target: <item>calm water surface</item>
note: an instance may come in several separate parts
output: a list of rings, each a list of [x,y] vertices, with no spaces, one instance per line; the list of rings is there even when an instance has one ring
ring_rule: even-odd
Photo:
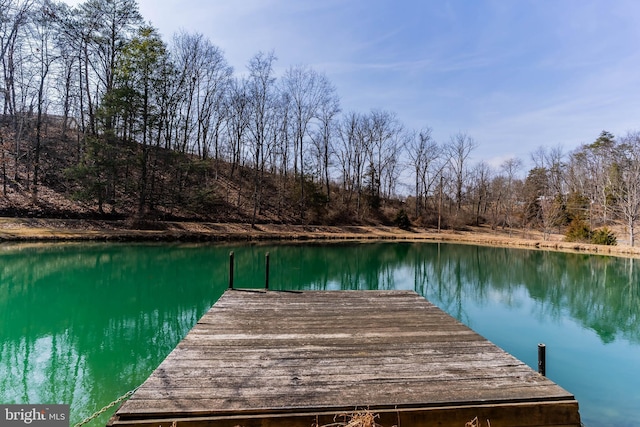
[[[271,253],[271,287],[283,289],[413,289],[498,345],[533,367],[537,366],[537,343],[547,344],[547,376],[577,396],[586,426],[640,426],[640,264],[640,260],[573,254],[429,243],[367,243],[363,244],[247,246],[209,245],[110,245],[0,246],[0,403],[70,403],[72,425],[142,383],[222,293],[228,284],[228,255],[232,249],[236,255],[236,286],[261,286],[264,280],[264,253]],[[89,425],[104,425],[113,410]]]

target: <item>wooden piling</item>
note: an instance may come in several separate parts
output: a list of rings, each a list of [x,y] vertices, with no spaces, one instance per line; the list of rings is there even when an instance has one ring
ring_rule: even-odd
[[[229,255],[229,289],[233,289],[234,287],[234,253],[232,250]]]
[[[265,289],[267,290],[269,289],[269,285],[270,265],[270,255],[268,251],[265,256]]]
[[[546,376],[546,345],[542,343],[538,344],[538,373],[542,375],[542,376]]]

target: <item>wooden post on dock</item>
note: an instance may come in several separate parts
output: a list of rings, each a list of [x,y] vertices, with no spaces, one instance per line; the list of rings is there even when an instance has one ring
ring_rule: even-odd
[[[232,250],[229,255],[229,289],[233,289],[234,285],[234,253]]]
[[[265,289],[268,290],[269,288],[269,281],[270,261],[270,255],[268,251],[265,256]]]
[[[546,376],[546,345],[542,343],[541,343],[539,344],[538,345],[538,371],[542,376]]]

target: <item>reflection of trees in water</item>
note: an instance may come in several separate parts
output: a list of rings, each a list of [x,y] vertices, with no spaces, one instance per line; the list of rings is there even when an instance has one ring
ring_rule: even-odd
[[[308,289],[323,290],[335,287],[346,290],[395,289],[396,285],[395,276],[398,270],[406,264],[406,259],[410,251],[410,245],[401,243],[389,244],[367,243],[353,244],[355,243],[341,244],[332,243],[328,244],[307,246],[280,246],[271,249],[272,260],[277,259],[276,264],[272,264],[272,284],[275,288],[292,289]]]
[[[158,247],[96,246],[43,247],[0,254],[0,401],[7,403],[72,403],[72,423],[109,402],[121,394],[140,384],[175,346],[222,291],[211,289],[211,270],[202,267],[211,264],[211,258],[191,249],[169,250]]]
[[[611,342],[618,336],[634,342],[640,342],[640,320],[638,316],[639,307],[638,288],[640,284],[638,270],[633,266],[637,261],[633,259],[621,259],[592,256],[575,255],[567,261],[566,272],[560,286],[567,291],[568,300],[566,306],[571,316],[579,321],[585,326],[594,330],[604,342]]]
[[[26,336],[16,342],[3,341],[0,345],[0,388],[3,402],[53,402],[66,403],[72,395],[87,394],[88,388],[82,385],[87,366],[85,357],[80,356],[71,342],[69,334],[60,334],[39,337],[35,339],[30,339]]]
[[[431,294],[446,311],[464,321],[468,318],[463,302],[467,297],[480,305],[492,296],[508,306],[516,306],[522,303],[517,297],[519,290],[525,289],[531,298],[536,301],[534,316],[559,319],[566,313],[582,325],[595,331],[604,342],[610,342],[617,337],[640,343],[639,295],[640,275],[637,260],[604,256],[447,244],[401,243],[393,242],[297,247],[285,246],[278,249],[282,263],[277,282],[283,288],[326,289],[332,285],[342,289],[392,289],[405,286],[397,280],[413,280],[416,291],[426,296]],[[287,259],[293,260],[299,274],[288,274]],[[411,276],[398,275],[401,270],[411,270]]]
[[[640,274],[635,260],[599,256],[445,244],[388,242],[379,243],[311,245],[245,246],[148,246],[68,245],[4,251],[0,255],[0,401],[7,403],[52,402],[73,402],[72,411],[75,418],[80,418],[141,383],[227,287],[229,250],[236,251],[236,285],[241,286],[264,286],[264,252],[271,252],[271,286],[275,289],[382,289],[411,288],[435,300],[446,310],[464,321],[468,318],[464,301],[471,299],[480,305],[495,297],[508,306],[519,305],[517,294],[524,289],[536,302],[534,316],[559,318],[567,313],[579,323],[596,331],[605,343],[621,337],[633,342],[640,342],[639,296]]]
[[[416,282],[417,290],[425,295],[434,293],[433,286],[438,286],[437,295],[452,313],[460,314],[451,308],[462,299],[461,294],[480,303],[486,300],[488,291],[499,291],[503,302],[508,305],[517,304],[511,297],[516,289],[524,287],[532,299],[537,300],[535,316],[558,319],[566,313],[585,327],[594,330],[604,342],[611,342],[618,336],[634,342],[640,342],[640,329],[638,289],[640,285],[638,269],[633,267],[637,260],[602,256],[510,249],[479,247],[460,245],[441,245],[442,253],[437,257],[415,257],[423,261],[416,264],[416,271],[430,271],[430,274],[420,273],[419,278],[437,277],[435,285],[428,281]]]

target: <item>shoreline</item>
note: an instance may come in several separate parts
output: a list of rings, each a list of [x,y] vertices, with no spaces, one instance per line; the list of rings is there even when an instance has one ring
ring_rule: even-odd
[[[439,233],[432,229],[417,228],[407,231],[391,226],[314,226],[267,224],[259,224],[253,229],[250,224],[238,223],[174,222],[147,223],[139,227],[125,221],[68,220],[29,218],[0,218],[0,243],[44,243],[93,241],[114,242],[254,242],[275,241],[303,242],[324,241],[410,241],[439,242],[579,253],[635,258],[640,256],[640,248],[626,245],[608,246],[574,242],[565,242],[562,235],[551,235],[546,241],[540,232],[528,230],[515,230],[511,233],[503,230],[492,230],[487,227],[474,227],[464,231],[443,230]]]

